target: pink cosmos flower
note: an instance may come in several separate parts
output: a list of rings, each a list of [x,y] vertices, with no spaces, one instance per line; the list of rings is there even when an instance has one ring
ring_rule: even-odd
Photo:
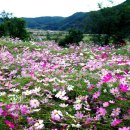
[[[82,119],[83,117],[83,116],[82,112],[78,112],[78,110],[75,115],[77,119]]]
[[[124,128],[120,128],[117,130],[130,130],[130,127],[122,127]]]
[[[54,112],[53,110],[51,116],[52,120],[59,121],[61,121],[61,119],[63,116],[62,112],[58,110],[54,110]]]
[[[114,127],[118,125],[123,121],[119,119],[117,119],[116,118],[111,122],[111,126],[115,126]]]
[[[107,112],[105,108],[100,107],[97,111],[97,114],[100,116],[105,116]]]
[[[114,95],[118,95],[119,93],[119,91],[117,87],[115,88],[110,89],[110,93],[112,93]]]
[[[120,108],[116,108],[115,110],[114,108],[111,114],[111,116],[115,117],[119,115],[121,111],[120,112]]]
[[[103,107],[108,107],[109,106],[109,102],[104,102],[103,105]]]
[[[25,115],[29,113],[30,111],[28,106],[26,105],[20,105],[21,114]]]
[[[96,91],[93,95],[93,98],[97,99],[101,94],[99,91],[97,93]]]
[[[2,107],[1,109],[0,107],[0,117],[2,115],[3,111]]]
[[[122,83],[119,87],[122,93],[123,92],[127,92],[128,90],[128,86],[124,84],[124,86]]]
[[[16,128],[15,127],[14,123],[11,122],[7,120],[6,119],[5,123],[8,127],[14,129],[12,128]]]
[[[35,108],[39,107],[40,103],[39,102],[37,99],[33,99],[31,100],[30,101],[30,106],[33,108]]]

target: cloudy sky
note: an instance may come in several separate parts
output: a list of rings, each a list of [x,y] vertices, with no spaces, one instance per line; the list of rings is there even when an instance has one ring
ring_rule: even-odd
[[[103,6],[111,6],[110,2],[107,1],[109,0],[0,0],[0,11],[1,13],[4,9],[7,12],[13,13],[14,16],[19,17],[32,17],[49,16],[69,16],[76,12],[86,12],[99,9],[98,8],[97,3],[103,3]],[[126,0],[113,0],[113,4],[116,5],[125,1]]]

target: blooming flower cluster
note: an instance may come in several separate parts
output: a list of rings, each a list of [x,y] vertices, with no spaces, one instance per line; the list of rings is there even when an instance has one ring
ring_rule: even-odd
[[[19,40],[8,39],[0,39],[0,120],[1,124],[0,125],[1,129],[22,130],[41,130],[45,129],[50,130],[69,130],[73,129],[90,130],[103,130],[104,128],[108,130],[114,129],[121,130],[130,130],[130,63],[129,50],[130,46],[115,50],[114,48],[108,46],[104,47],[89,45],[82,43],[78,46],[71,46],[68,48],[61,48],[54,41],[34,42],[23,42]],[[121,53],[121,49],[123,50],[124,54]]]

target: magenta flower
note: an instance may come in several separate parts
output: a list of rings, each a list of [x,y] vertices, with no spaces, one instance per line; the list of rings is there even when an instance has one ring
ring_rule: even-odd
[[[128,108],[127,113],[130,114],[130,109],[129,110]]]
[[[12,128],[16,128],[15,127],[14,123],[11,122],[7,120],[6,119],[5,123],[8,127],[14,129]]]
[[[119,79],[121,79],[125,77],[119,74],[116,74],[116,78]]]
[[[3,111],[2,116],[5,117],[9,114],[8,113],[7,111]]]
[[[119,119],[117,119],[116,118],[111,122],[111,126],[115,126],[114,127],[118,125],[123,121]]]
[[[102,53],[101,58],[104,59],[109,57],[107,53]]]
[[[124,86],[122,83],[119,87],[122,93],[123,92],[127,92],[128,90],[128,86],[124,84]]]
[[[103,77],[103,81],[104,83],[108,82],[112,79],[112,75],[113,74],[109,73],[107,74]]]
[[[20,105],[21,114],[25,115],[29,113],[30,113],[29,107],[26,105]]]

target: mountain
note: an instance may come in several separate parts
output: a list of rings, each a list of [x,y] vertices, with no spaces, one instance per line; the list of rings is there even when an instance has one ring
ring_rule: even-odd
[[[34,28],[48,30],[57,30],[59,26],[59,24],[66,18],[62,17],[54,16],[56,17],[45,16],[47,17],[43,17],[31,18],[24,18],[27,24],[28,29],[29,28],[33,28],[34,30]]]
[[[116,6],[110,7],[105,8],[97,11],[85,12],[87,13],[79,12],[78,12],[68,17],[48,17],[50,16],[46,17],[29,18],[24,18],[27,24],[27,26],[28,28],[48,30],[67,30],[71,28],[79,29],[80,30],[84,32],[91,32],[91,28],[90,30],[89,25],[90,25],[92,21],[93,22],[91,18],[91,14],[94,12],[95,16],[95,18],[100,14],[101,14],[101,10],[105,10],[103,11],[105,12],[111,16],[114,14],[110,14],[110,12],[114,12],[115,9],[118,15],[118,11],[120,13],[124,11],[125,10],[123,9],[128,10],[130,9],[130,0],[126,0],[126,1]],[[96,21],[100,18],[98,16],[97,19],[94,20]],[[107,15],[106,16],[107,18]]]
[[[65,30],[71,28],[80,29],[78,30],[83,30],[84,28],[85,23],[85,19],[88,15],[88,13],[78,12],[74,14],[68,17],[67,17],[60,23],[59,30]]]
[[[51,17],[48,16],[44,17],[30,18],[24,18],[27,24],[27,27],[30,28],[37,29],[52,30],[65,30],[71,28],[75,28],[79,29],[80,27],[80,30],[83,30],[84,26],[83,27],[84,23],[84,18],[87,17],[87,13],[79,12],[76,13],[68,17],[57,17],[59,16]]]

